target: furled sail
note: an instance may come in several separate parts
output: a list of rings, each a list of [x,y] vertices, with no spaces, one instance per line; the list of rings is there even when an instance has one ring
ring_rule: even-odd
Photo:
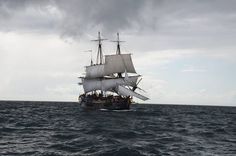
[[[132,91],[133,90],[131,90],[119,85],[117,88],[117,91],[119,95],[128,96],[133,96],[145,101],[146,100],[148,100],[148,98],[142,95]]]
[[[116,88],[117,85],[134,86],[136,83],[139,76],[139,75],[137,76],[130,76],[129,78],[132,82],[136,82],[135,83],[131,83],[124,80],[124,78],[114,78],[116,79],[111,78],[107,79],[108,78],[101,78],[91,79],[83,78],[82,80],[82,84],[85,92],[88,92],[96,90],[110,91]]]
[[[104,64],[100,64],[102,65],[98,65],[86,66],[86,77],[89,78],[94,78],[101,77],[105,76],[104,69]]]
[[[108,75],[112,74],[113,73],[121,73],[125,72],[125,70],[129,73],[136,73],[131,57],[131,54],[121,54],[119,55],[105,55],[105,74]]]

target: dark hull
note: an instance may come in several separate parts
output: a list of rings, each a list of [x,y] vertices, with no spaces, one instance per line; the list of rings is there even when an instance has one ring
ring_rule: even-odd
[[[131,99],[130,97],[123,97],[117,96],[96,98],[92,97],[87,97],[83,96],[85,97],[80,97],[80,106],[84,109],[99,109],[116,110],[126,110],[130,109]]]

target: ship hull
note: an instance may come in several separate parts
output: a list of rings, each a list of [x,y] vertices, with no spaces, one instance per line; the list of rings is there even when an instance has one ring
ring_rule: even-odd
[[[133,100],[129,97],[114,96],[108,97],[103,97],[95,98],[92,96],[80,96],[79,99],[79,103],[81,107],[81,108],[86,109],[98,110],[99,109],[116,110],[126,110],[130,109],[131,100]]]

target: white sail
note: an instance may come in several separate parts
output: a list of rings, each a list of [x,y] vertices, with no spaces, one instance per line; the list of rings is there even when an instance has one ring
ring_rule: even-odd
[[[125,70],[130,73],[136,73],[131,57],[131,54],[121,54],[119,55],[105,55],[105,74],[108,75],[112,74],[113,73],[121,73],[125,72]]]
[[[117,85],[134,86],[136,83],[139,76],[130,76],[129,78],[132,82],[132,83],[125,81],[124,78],[122,78],[109,79],[103,78],[89,79],[83,78],[82,81],[83,87],[85,92],[88,92],[96,90],[110,91],[115,89]]]
[[[127,81],[124,80],[124,78],[118,78],[116,79],[106,79],[102,80],[102,88],[103,90],[107,90],[116,89],[114,88],[118,85],[120,85],[135,86],[135,83],[131,83]],[[128,78],[133,82],[137,82],[137,80],[139,76],[132,76]]]
[[[110,75],[114,73],[122,73],[126,71],[126,72],[131,73],[136,73],[131,57],[131,54],[121,54],[119,55],[105,55],[105,64],[95,65],[90,66],[86,66],[86,78],[96,78]]]
[[[88,92],[96,90],[101,90],[102,88],[101,89],[102,83],[101,85],[102,82],[98,79],[82,79],[82,84],[85,92]]]
[[[94,78],[101,77],[105,76],[104,69],[104,64],[100,64],[102,65],[98,65],[86,66],[86,77],[89,78]]]
[[[117,91],[119,95],[128,96],[133,96],[145,101],[146,100],[148,100],[148,98],[131,90],[126,88],[122,86],[118,86],[117,89]]]

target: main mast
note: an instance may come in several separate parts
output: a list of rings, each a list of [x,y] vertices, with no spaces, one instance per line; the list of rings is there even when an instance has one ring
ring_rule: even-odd
[[[118,32],[117,34],[117,40],[116,40],[112,42],[117,42],[117,47],[116,54],[119,55],[121,54],[120,46],[120,42],[124,42],[125,41],[120,41],[119,34]],[[117,73],[118,75],[118,77],[122,77],[122,73]]]

